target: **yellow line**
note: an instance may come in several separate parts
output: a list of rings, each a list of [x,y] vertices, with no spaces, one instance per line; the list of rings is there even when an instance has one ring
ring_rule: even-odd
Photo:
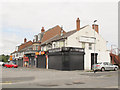
[[[1,83],[0,84],[12,84],[12,82],[10,81],[6,81]]]
[[[13,84],[11,83],[0,83],[1,84]]]

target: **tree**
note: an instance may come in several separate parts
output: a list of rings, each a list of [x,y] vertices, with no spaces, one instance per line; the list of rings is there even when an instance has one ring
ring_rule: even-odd
[[[9,56],[10,55],[6,55],[2,54],[1,56],[0,54],[0,62],[8,62]]]

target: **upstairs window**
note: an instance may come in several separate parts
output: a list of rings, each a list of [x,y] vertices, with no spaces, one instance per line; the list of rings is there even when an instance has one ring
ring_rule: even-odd
[[[56,48],[56,44],[54,42],[53,47]]]
[[[59,44],[60,47],[63,47],[64,45],[64,41],[60,41]]]
[[[93,44],[89,43],[89,50],[92,50],[92,45]]]
[[[85,43],[83,41],[82,46],[82,48],[85,48]]]
[[[38,45],[36,45],[36,50],[38,50]]]

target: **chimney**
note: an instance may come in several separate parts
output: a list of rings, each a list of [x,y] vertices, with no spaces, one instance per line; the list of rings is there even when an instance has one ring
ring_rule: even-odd
[[[61,28],[60,35],[63,36],[63,26],[61,26]]]
[[[78,28],[76,28],[78,32],[80,29],[80,21],[78,17],[76,21],[76,26]]]
[[[27,41],[26,37],[25,39],[24,37],[24,43],[28,42]]]
[[[42,26],[41,33],[44,32],[45,32],[44,26],[43,28]]]
[[[97,33],[99,33],[98,29],[98,25],[97,24],[93,24],[92,27]]]

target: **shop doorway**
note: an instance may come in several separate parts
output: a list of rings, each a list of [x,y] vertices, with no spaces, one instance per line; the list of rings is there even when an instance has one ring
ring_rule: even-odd
[[[91,53],[91,68],[92,70],[92,66],[94,63],[94,54],[95,56],[95,65],[97,62],[97,57],[98,53],[93,54],[95,53]]]

